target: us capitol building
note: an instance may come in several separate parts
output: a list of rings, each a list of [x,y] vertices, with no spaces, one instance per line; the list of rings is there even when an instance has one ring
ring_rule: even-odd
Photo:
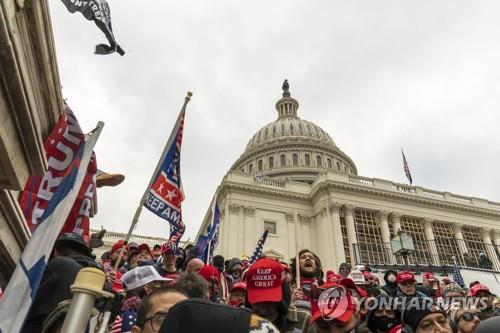
[[[331,136],[318,126],[298,116],[299,102],[290,95],[288,82],[284,81],[282,98],[276,102],[277,119],[261,128],[249,141],[243,153],[226,174],[217,190],[217,199],[222,215],[217,252],[227,258],[251,255],[261,234],[267,228],[269,232],[263,254],[288,261],[298,249],[309,248],[321,257],[324,269],[338,269],[340,263],[379,265],[385,266],[402,264],[401,258],[393,255],[389,241],[401,230],[413,238],[415,250],[409,257],[409,264],[430,269],[453,265],[455,259],[460,267],[481,270],[481,257],[486,257],[491,263],[489,268],[482,271],[500,271],[498,252],[500,248],[500,204],[488,200],[397,183],[387,180],[359,176],[354,161],[336,145]],[[205,232],[213,219],[209,208],[197,236]]]

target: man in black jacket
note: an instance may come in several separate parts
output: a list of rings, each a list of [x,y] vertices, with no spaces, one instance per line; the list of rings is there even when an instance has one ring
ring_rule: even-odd
[[[59,237],[55,242],[52,256],[47,265],[39,287],[22,332],[29,333],[42,331],[43,322],[50,312],[55,309],[58,303],[64,300],[72,298],[70,287],[74,282],[76,276],[80,269],[87,267],[95,267],[100,268],[91,256],[90,249],[80,235],[75,233],[66,233]]]

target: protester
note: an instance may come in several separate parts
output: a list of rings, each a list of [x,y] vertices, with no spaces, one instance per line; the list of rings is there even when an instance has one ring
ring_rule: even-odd
[[[338,274],[340,274],[343,278],[347,278],[351,271],[351,265],[348,263],[341,263],[339,267]]]
[[[156,267],[160,275],[164,277],[170,278],[175,280],[179,273],[175,263],[176,259],[175,254],[169,246],[168,247],[166,242],[162,247],[162,258],[163,260],[161,264]]]
[[[477,328],[481,322],[480,317],[480,311],[473,307],[462,308],[458,303],[447,311],[449,322],[456,328],[454,333],[475,333]]]
[[[210,302],[206,300],[196,299],[189,299],[178,303],[171,308],[158,333],[199,333],[197,332],[209,333],[280,333],[270,322],[264,319],[250,313],[249,309],[236,308]]]
[[[200,298],[209,299],[209,292],[208,290],[209,286],[207,281],[197,273],[187,273],[183,272],[179,274],[179,277],[175,284],[176,287],[185,291],[187,295],[191,298]]]
[[[376,333],[387,333],[397,331],[400,327],[400,313],[391,308],[391,301],[390,297],[384,294],[380,294],[374,300],[377,305],[374,309],[370,311],[367,317],[367,325],[371,332]]]
[[[233,285],[230,292],[229,305],[236,307],[244,307],[246,303],[246,292],[247,288],[245,282],[240,281],[233,284]]]
[[[186,258],[186,253],[184,249],[179,247],[177,250],[175,261],[175,266],[178,272],[179,271],[180,271],[184,265]]]
[[[439,290],[438,282],[437,280],[431,272],[424,272],[423,275],[422,281],[422,285],[417,285],[417,290],[429,297],[438,297],[440,292],[436,292]]]
[[[191,258],[187,263],[185,271],[188,273],[195,273],[199,272],[204,265],[205,265],[203,261],[201,259],[195,258]]]
[[[462,289],[457,283],[453,282],[445,286],[445,287],[442,292],[442,297],[446,299],[449,298],[458,298],[466,296]]]
[[[425,298],[428,296],[416,290],[416,281],[413,273],[409,271],[398,272],[397,277],[398,291],[397,295],[404,297],[416,297]]]
[[[472,286],[469,292],[470,296],[478,299],[483,302],[486,306],[483,308],[481,308],[480,315],[480,319],[483,320],[487,319],[495,315],[495,312],[493,306],[493,302],[495,295],[491,293],[489,288],[483,284],[479,283]]]
[[[204,265],[197,273],[206,280],[208,284],[208,299],[216,303],[220,303],[223,302],[221,291],[221,275],[217,268],[213,266],[208,265]]]
[[[129,258],[129,247],[125,245],[125,243],[122,239],[114,243],[109,253],[108,259],[102,260],[102,264],[106,275],[106,279],[108,283],[112,285],[112,290],[118,293],[123,293],[124,289],[123,285],[121,281],[121,277],[126,270],[127,265],[127,261]],[[121,259],[119,263],[118,270],[115,270],[115,266],[122,248],[123,248],[123,254]]]
[[[500,325],[500,317],[494,317],[485,320],[481,322],[477,329],[475,333],[498,333]]]
[[[384,275],[384,277],[385,285],[381,287],[381,292],[385,293],[387,295],[394,297],[396,296],[398,291],[397,278],[397,272],[393,270],[387,270]]]
[[[444,333],[453,333],[452,329],[446,316],[444,310],[431,303],[428,298],[416,298],[412,305],[403,310],[402,317],[403,331],[406,332],[425,333],[429,332]]]
[[[153,256],[153,260],[156,261],[161,257],[162,253],[161,249],[161,245],[157,244],[156,243],[153,247],[152,256]]]
[[[218,269],[220,273],[224,272],[224,262],[225,260],[223,256],[221,255],[216,255],[212,258],[211,263],[212,265]]]
[[[314,290],[311,294],[311,318],[312,328],[308,333],[340,333],[357,332],[362,320],[361,315],[356,306],[356,300],[350,292],[346,288],[342,287],[335,283],[325,284]],[[355,286],[351,279],[350,281],[354,287]]]
[[[179,302],[188,298],[187,294],[182,290],[174,286],[167,286],[155,290],[144,298],[139,307],[137,313],[137,318],[136,323],[131,330],[132,333],[154,333],[158,332],[170,308]]]
[[[80,269],[87,267],[101,268],[94,260],[91,256],[90,249],[80,235],[76,233],[65,233],[58,238],[55,243],[52,258],[47,264],[36,295],[22,331],[26,333],[41,332],[44,320],[57,306],[60,302],[72,298],[70,287],[74,282],[76,276]]]
[[[227,283],[230,290],[232,286],[232,285],[237,282],[241,281],[243,269],[242,271],[242,264],[239,258],[232,258],[229,263],[228,267],[228,271],[226,273]]]
[[[300,277],[300,285],[306,301],[310,301],[308,297],[310,290],[314,289],[323,284],[322,277],[323,274],[322,269],[321,262],[318,256],[311,251],[307,249],[303,249],[298,252],[299,259]],[[292,279],[296,281],[296,260],[294,257],[291,261],[291,269]]]
[[[144,244],[139,245],[136,256],[137,265],[139,266],[144,262],[153,260],[153,256],[150,248],[149,245],[144,243]]]
[[[293,307],[289,308],[290,296],[290,291],[287,283],[282,283],[284,275],[284,271],[278,260],[264,258],[256,261],[249,269],[246,275],[247,287],[247,297],[253,313],[268,320],[276,326],[281,333],[292,333],[307,332],[309,328],[309,316],[306,312],[298,310]]]
[[[439,282],[439,286],[442,291],[448,284],[449,284],[453,282],[450,278],[446,277],[443,277]]]

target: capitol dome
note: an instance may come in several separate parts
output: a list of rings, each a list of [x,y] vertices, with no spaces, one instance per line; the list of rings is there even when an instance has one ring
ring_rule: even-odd
[[[350,157],[340,150],[328,133],[313,123],[302,119],[297,116],[297,112],[299,105],[298,101],[291,97],[287,80],[283,84],[283,97],[275,103],[278,114],[278,119],[261,128],[249,141],[244,152],[230,169],[246,173],[255,174],[259,173],[269,177],[284,178],[303,182],[312,183],[318,174],[322,171],[332,171],[357,175],[357,169]]]

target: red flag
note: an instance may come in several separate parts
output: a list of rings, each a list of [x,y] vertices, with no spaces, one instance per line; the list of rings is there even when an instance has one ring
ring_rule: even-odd
[[[77,151],[79,145],[84,139],[84,135],[76,118],[69,107],[65,105],[63,114],[60,117],[55,127],[44,143],[44,147],[48,164],[48,170],[42,175],[34,175],[30,176],[21,195],[20,203],[28,226],[32,232],[38,227],[38,220],[43,214],[48,205],[50,200],[71,164],[73,157]],[[78,232],[89,242],[89,221],[88,221],[92,199],[95,188],[95,178],[97,171],[97,167],[95,157],[93,157],[87,169],[87,175],[80,190],[79,195],[63,228],[64,232]]]

